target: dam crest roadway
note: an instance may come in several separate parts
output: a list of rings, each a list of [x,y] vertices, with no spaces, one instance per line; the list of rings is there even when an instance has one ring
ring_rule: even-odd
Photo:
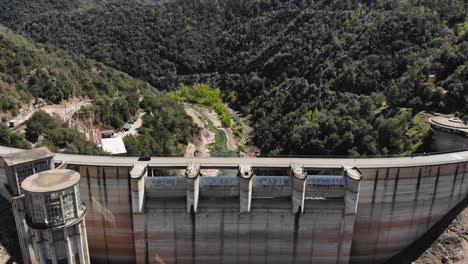
[[[81,198],[87,207],[86,224],[90,259],[94,263],[344,263],[383,263],[402,251],[426,232],[454,207],[467,197],[468,185],[468,151],[408,157],[354,158],[325,158],[283,157],[231,158],[155,157],[150,161],[139,161],[134,157],[89,156],[55,153],[53,159],[54,166],[78,171],[81,176],[80,186]],[[0,154],[4,157],[24,150],[0,147]],[[203,176],[203,169],[220,169],[221,176]],[[224,170],[235,171],[234,175],[222,174]]]

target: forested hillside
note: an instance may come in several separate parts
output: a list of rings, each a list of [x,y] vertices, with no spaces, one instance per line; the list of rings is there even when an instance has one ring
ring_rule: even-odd
[[[318,154],[363,155],[404,153],[413,150],[414,146],[407,132],[415,123],[421,111],[467,114],[468,80],[468,2],[461,0],[438,1],[428,0],[413,1],[393,0],[374,1],[340,0],[321,1],[303,0],[290,1],[282,0],[177,0],[164,2],[111,0],[103,1],[64,0],[60,1],[40,1],[0,0],[0,22],[17,31],[43,43],[49,43],[92,58],[148,81],[158,89],[173,90],[181,83],[207,82],[222,89],[225,99],[235,108],[250,116],[255,130],[255,144],[266,154]],[[427,79],[428,75],[436,75],[435,81]]]
[[[4,27],[0,26],[0,112],[14,116],[23,105],[40,98],[50,102],[57,103],[65,99],[70,99],[73,95],[90,97],[93,101],[91,108],[95,115],[97,123],[101,126],[118,129],[134,115],[138,109],[142,108],[152,115],[152,119],[145,120],[144,125],[157,127],[158,137],[146,143],[151,150],[150,154],[181,154],[190,138],[195,132],[190,118],[185,113],[182,106],[147,83],[133,78],[122,72],[111,68],[101,63],[46,45],[37,44],[26,38],[17,35]],[[26,135],[27,139],[35,143],[40,135],[45,135],[44,144],[55,150],[65,150],[69,152],[87,154],[99,153],[99,151],[79,133],[68,128],[66,124],[49,116],[45,113],[32,115],[39,118],[28,121]],[[0,128],[0,143],[23,147],[30,145],[22,135],[11,133],[1,123]],[[139,100],[146,93],[148,100]],[[159,98],[150,102],[150,96]],[[138,140],[144,141],[144,134]],[[151,108],[146,106],[151,104]]]
[[[9,30],[0,26],[0,99],[0,106],[3,111],[16,111],[25,103],[29,102],[33,99],[41,98],[50,102],[56,103],[72,97],[74,92],[78,96],[86,95],[93,99],[98,101],[104,98],[124,96],[128,94],[134,94],[143,89],[151,87],[145,82],[137,80],[124,73],[105,66],[101,63],[86,59],[82,56],[74,55],[48,45],[38,45],[31,41],[15,34]]]

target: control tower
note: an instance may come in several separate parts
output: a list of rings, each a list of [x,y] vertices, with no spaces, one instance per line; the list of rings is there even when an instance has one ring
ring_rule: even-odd
[[[428,119],[431,126],[432,141],[431,144],[432,151],[448,151],[459,150],[468,148],[468,125],[458,118],[454,117],[444,116],[434,116]]]
[[[34,250],[31,241],[31,231],[25,220],[25,210],[24,195],[21,188],[22,181],[31,175],[54,168],[54,154],[44,147],[13,153],[6,155],[0,156],[0,194],[7,200],[11,202],[12,209],[14,217],[22,256],[22,260],[24,264],[32,264],[38,261],[34,259]]]
[[[21,185],[25,197],[26,213],[26,221],[32,232],[32,242],[35,254],[40,263],[90,263],[84,217],[86,213],[86,206],[81,202],[79,186],[80,176],[76,171],[61,169],[53,169],[35,174],[25,179]]]

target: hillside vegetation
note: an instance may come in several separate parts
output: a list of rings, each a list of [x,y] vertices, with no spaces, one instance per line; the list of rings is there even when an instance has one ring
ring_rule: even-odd
[[[181,154],[187,142],[195,131],[190,118],[185,113],[182,106],[146,82],[132,78],[127,74],[109,67],[101,63],[47,45],[36,44],[31,40],[16,34],[4,27],[0,26],[0,111],[15,116],[23,105],[40,98],[48,102],[57,103],[65,99],[70,99],[73,95],[90,97],[93,101],[93,105],[89,108],[94,113],[96,121],[99,125],[110,128],[118,129],[134,115],[139,108],[152,112],[152,119],[145,119],[143,127],[157,127],[158,137],[153,143],[150,154]],[[32,117],[42,117],[36,120],[29,121],[26,136],[31,142],[35,143],[40,135],[45,135],[44,144],[55,150],[64,150],[68,152],[88,154],[101,153],[92,143],[86,141],[82,135],[44,113],[37,114]],[[2,124],[0,128],[0,144],[25,147],[29,145],[24,136],[9,132]],[[151,97],[158,97],[157,109],[146,107],[151,104]],[[141,101],[142,93],[146,93],[145,100]]]
[[[1,0],[0,5],[0,22],[17,31],[43,43],[49,43],[92,58],[142,79],[161,89],[174,90],[179,84],[208,83],[214,87],[220,87],[225,100],[233,107],[250,116],[255,132],[254,143],[262,149],[263,154],[317,154],[364,155],[405,153],[416,149],[420,141],[414,142],[406,132],[411,129],[414,116],[424,110],[467,115],[468,75],[468,2],[461,0],[442,1],[422,0],[418,1],[388,0],[379,1],[337,0],[240,0],[236,1],[220,0],[177,0],[164,2],[111,0],[99,1],[66,0],[60,1],[40,0],[31,5],[19,0]],[[409,114],[402,115],[400,108],[410,108]],[[430,74],[436,75],[435,81],[427,81]],[[447,90],[447,95],[437,92]]]
[[[225,127],[231,127],[231,120],[229,116],[226,108],[222,100],[221,96],[221,92],[219,88],[211,88],[208,84],[196,83],[191,86],[180,84],[178,89],[169,93],[169,96],[175,100],[181,102],[186,102],[200,105],[208,109],[216,111],[219,114],[221,123]]]
[[[48,45],[39,45],[23,37],[17,35],[4,27],[0,27],[0,81],[0,106],[3,111],[9,111],[17,112],[21,105],[29,102],[33,99],[41,98],[50,102],[57,103],[73,96],[74,89],[77,96],[86,95],[95,100],[116,97],[126,93],[134,93],[140,89],[150,87],[147,83],[135,79],[124,73],[105,66],[101,63],[86,59],[81,56],[74,55]]]
[[[62,152],[80,154],[106,154],[102,149],[98,147],[92,142],[87,140],[86,137],[76,130],[68,127],[69,126],[58,117],[50,115],[44,111],[41,110],[34,113],[26,124],[26,138],[32,142],[37,142],[39,136],[44,135],[44,140],[37,146],[47,146],[51,151],[58,152]]]

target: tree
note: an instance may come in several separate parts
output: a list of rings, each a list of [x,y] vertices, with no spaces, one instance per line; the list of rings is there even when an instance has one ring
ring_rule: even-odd
[[[34,113],[26,123],[26,137],[29,141],[34,142],[38,141],[38,136],[43,135],[53,128],[57,126],[58,120],[50,115],[46,111],[41,110]]]
[[[15,133],[10,131],[8,127],[2,123],[0,123],[0,144],[6,146],[16,147],[21,148],[29,148],[32,146],[31,145],[25,138],[22,134]]]

